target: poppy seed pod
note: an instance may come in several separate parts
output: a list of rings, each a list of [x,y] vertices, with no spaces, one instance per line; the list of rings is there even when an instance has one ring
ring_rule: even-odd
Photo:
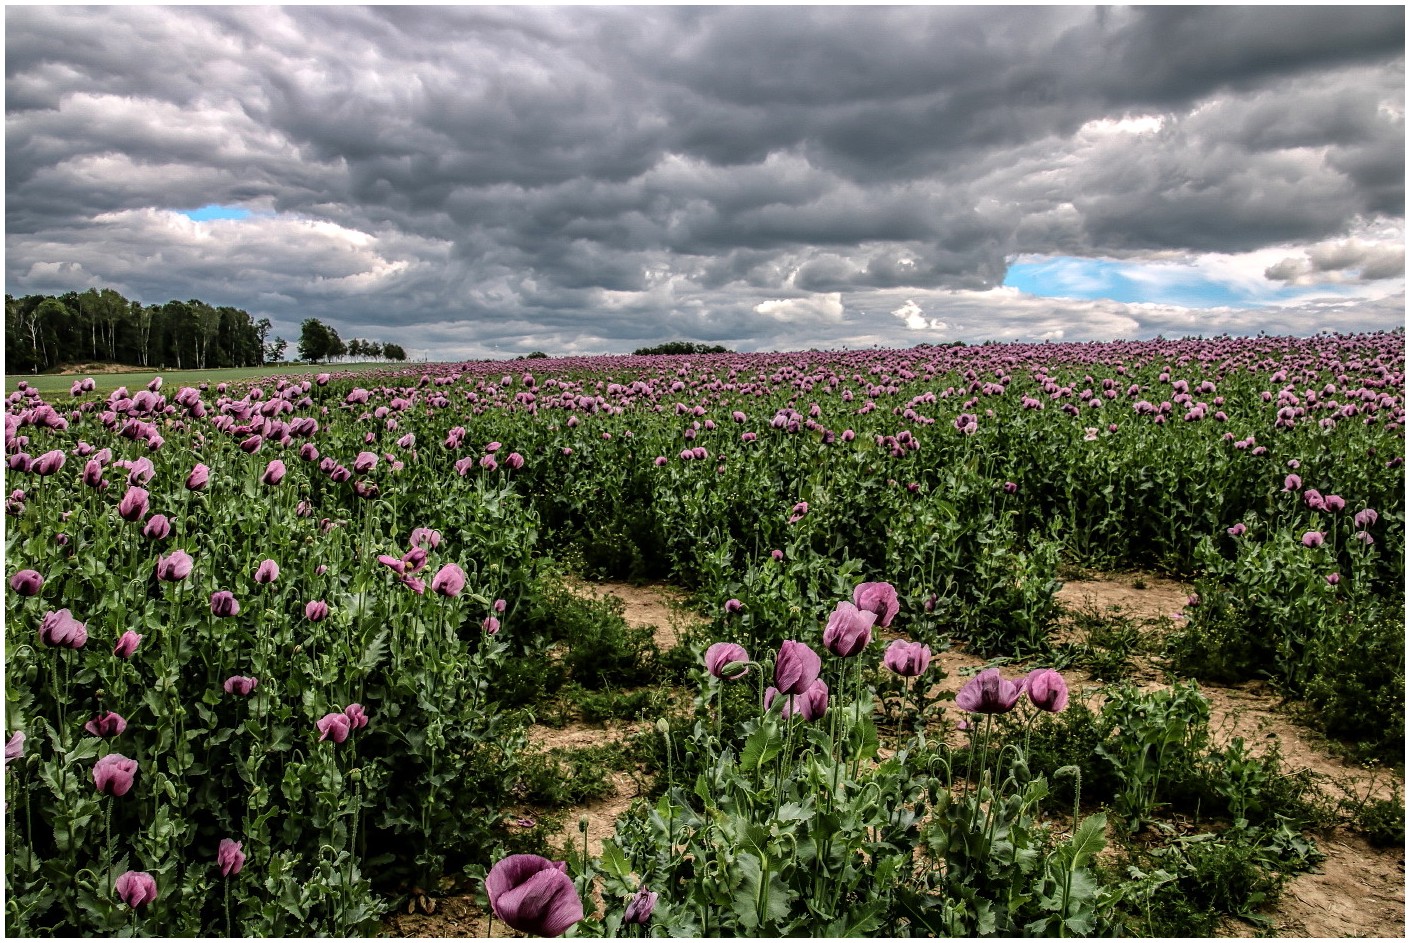
[[[118,877],[114,883],[114,891],[123,902],[135,910],[145,907],[158,898],[156,881],[149,873],[129,870]]]
[[[485,879],[486,891],[494,914],[517,931],[535,936],[558,937],[584,918],[584,911],[582,903],[572,879],[566,874],[566,862],[554,862],[536,855],[518,854],[506,857],[494,865]]]
[[[775,683],[781,693],[788,694],[799,694],[806,690],[819,676],[821,668],[821,657],[804,643],[788,640],[782,643],[775,661]]]

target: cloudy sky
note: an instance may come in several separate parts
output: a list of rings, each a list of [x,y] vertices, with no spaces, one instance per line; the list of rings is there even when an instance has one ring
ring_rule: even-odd
[[[678,338],[758,350],[1045,338],[1071,340],[1388,328],[1404,324],[1404,9],[1400,6],[1136,7],[347,7],[6,7],[6,292],[18,295],[107,285],[149,304],[194,297],[268,317],[292,341],[303,317],[321,317],[344,336],[392,340],[429,359],[613,352]]]

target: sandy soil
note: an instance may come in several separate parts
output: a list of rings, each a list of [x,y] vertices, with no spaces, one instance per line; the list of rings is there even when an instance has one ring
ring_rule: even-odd
[[[1338,829],[1318,842],[1327,858],[1317,870],[1290,881],[1277,907],[1266,914],[1281,937],[1405,937],[1404,849],[1377,849],[1358,836]],[[1371,771],[1342,761],[1316,733],[1294,724],[1276,694],[1262,681],[1228,686],[1202,685],[1211,705],[1211,731],[1217,743],[1242,735],[1251,749],[1261,750],[1276,742],[1289,769],[1306,768],[1321,776],[1328,789],[1340,796],[1336,781],[1360,795],[1392,796],[1392,780],[1385,771]],[[1086,578],[1065,583],[1058,600],[1069,612],[1096,612],[1124,616],[1155,631],[1178,624],[1193,590],[1189,585],[1149,575],[1092,573]],[[623,601],[628,624],[654,627],[657,645],[664,649],[676,645],[681,629],[695,616],[681,608],[681,591],[665,585],[640,586],[573,581],[569,589],[583,596],[615,595]],[[398,913],[387,920],[391,935],[423,937],[481,937],[487,935],[488,920],[469,894],[458,894],[438,899],[436,915]],[[636,783],[628,773],[612,773],[615,794],[569,812],[558,842],[582,843],[578,819],[587,818],[589,853],[600,854],[602,840],[611,834],[616,820],[636,798]],[[643,723],[599,726],[570,725],[562,729],[536,726],[529,730],[530,742],[539,749],[595,745],[640,731]],[[937,688],[957,691],[986,662],[957,648],[935,656],[948,677]],[[1100,685],[1080,670],[1062,672],[1075,695],[1100,703]],[[1145,690],[1167,687],[1161,673],[1140,661],[1132,679]],[[1081,630],[1069,620],[1059,627],[1055,642],[1081,642]],[[1255,929],[1238,921],[1227,921],[1220,935],[1251,936]],[[495,922],[494,937],[514,935],[501,923]],[[946,733],[958,740],[964,735],[952,730]]]

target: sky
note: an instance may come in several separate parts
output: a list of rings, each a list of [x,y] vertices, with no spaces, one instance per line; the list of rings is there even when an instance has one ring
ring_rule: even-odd
[[[14,296],[108,287],[148,304],[192,297],[269,318],[292,347],[304,318],[318,317],[344,337],[399,342],[415,360],[626,352],[670,340],[694,340],[742,351],[896,347],[979,340],[1062,341],[1388,329],[1404,325],[1404,7],[751,6],[99,7],[6,6],[5,290]]]

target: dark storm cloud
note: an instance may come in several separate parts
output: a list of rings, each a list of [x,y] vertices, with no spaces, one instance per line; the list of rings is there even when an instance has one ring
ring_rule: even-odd
[[[1361,265],[1328,268],[1314,250],[1367,229],[1404,231],[1404,11],[1397,7],[672,7],[321,7],[19,7],[7,9],[7,291],[21,293],[108,284],[152,302],[193,296],[258,310],[289,335],[303,316],[324,316],[354,335],[395,323],[416,346],[460,353],[635,342],[676,332],[744,347],[918,341],[918,330],[1058,332],[1052,317],[994,289],[1017,253],[1118,258],[1286,250],[1255,268],[1284,285],[1352,271],[1361,283],[1403,278],[1403,251],[1368,242]],[[214,203],[244,204],[257,215],[240,223],[194,224],[165,211]],[[1066,330],[1146,330],[1145,321],[1069,304],[1063,316],[1090,320]],[[1006,305],[1022,318],[943,316],[944,305]]]

